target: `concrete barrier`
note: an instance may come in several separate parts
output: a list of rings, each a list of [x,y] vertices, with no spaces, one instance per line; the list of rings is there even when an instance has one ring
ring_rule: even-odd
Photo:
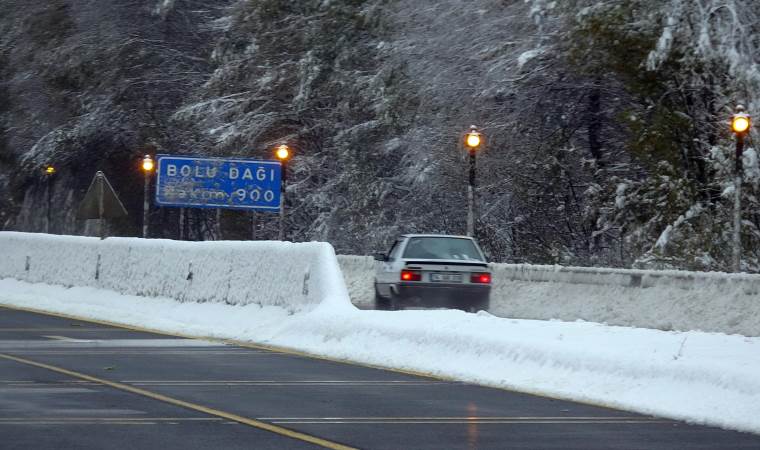
[[[547,282],[564,282],[574,284],[614,285],[626,287],[640,287],[644,288],[660,286],[677,287],[683,289],[699,289],[705,286],[724,285],[733,289],[737,287],[747,294],[760,294],[760,275],[748,274],[733,274],[714,272],[663,271],[628,269],[623,269],[555,266],[520,264],[491,264],[493,270],[501,275],[499,279],[514,281]]]
[[[96,238],[8,232],[0,232],[0,277],[65,286],[87,286],[111,290],[124,294],[154,297],[167,297],[186,302],[215,302],[235,305],[256,304],[282,307],[292,312],[312,309],[324,303],[351,307],[332,246],[326,243],[240,242],[234,241],[212,242],[190,242],[125,238],[110,238],[102,241]]]

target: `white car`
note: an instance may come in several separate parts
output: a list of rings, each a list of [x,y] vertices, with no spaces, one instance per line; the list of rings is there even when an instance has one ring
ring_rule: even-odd
[[[490,300],[491,276],[485,256],[473,238],[461,236],[424,234],[408,234],[398,238],[387,253],[378,253],[373,257],[382,263],[377,266],[375,281],[375,309],[397,310],[406,307],[451,307],[473,312],[488,309]]]

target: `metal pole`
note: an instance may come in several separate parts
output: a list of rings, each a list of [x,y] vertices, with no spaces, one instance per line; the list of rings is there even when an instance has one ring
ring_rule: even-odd
[[[257,218],[256,211],[251,211],[251,240],[256,240],[257,230]]]
[[[185,208],[180,208],[179,215],[179,240],[184,240],[185,230]]]
[[[737,139],[735,161],[735,173],[734,186],[735,190],[734,203],[733,252],[733,272],[741,272],[741,193],[743,173],[743,164],[742,159],[744,144],[744,138],[743,134],[737,134]]]
[[[143,219],[142,236],[145,240],[148,236],[149,226],[149,192],[150,176],[148,171],[145,171],[144,184],[144,191],[143,214]]]
[[[98,172],[98,191],[99,213],[99,229],[100,239],[103,240],[105,239],[105,223],[104,212],[104,176],[102,172]]]
[[[50,233],[51,213],[51,206],[52,202],[51,197],[52,197],[51,192],[51,178],[49,175],[46,179],[46,185],[47,205],[46,218],[45,233],[48,234]]]
[[[278,241],[285,241],[285,221],[286,191],[287,169],[287,163],[284,161],[282,161],[281,189],[279,219],[279,232]]]
[[[474,237],[475,219],[475,192],[476,170],[476,152],[473,150],[469,150],[469,179],[467,197],[468,202],[467,223],[467,236]]]
[[[223,240],[221,220],[222,212],[221,208],[217,208],[219,209],[216,209],[216,230],[217,240]]]

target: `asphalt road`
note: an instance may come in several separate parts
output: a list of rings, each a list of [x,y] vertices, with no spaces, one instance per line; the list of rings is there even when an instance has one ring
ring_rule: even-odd
[[[318,448],[423,449],[760,449],[760,436],[688,424],[599,407],[309,357],[283,351],[166,336],[78,320],[9,309],[0,307],[0,449],[285,449]]]

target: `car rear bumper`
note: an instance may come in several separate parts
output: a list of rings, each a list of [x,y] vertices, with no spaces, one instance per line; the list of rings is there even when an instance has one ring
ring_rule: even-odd
[[[394,292],[397,302],[402,306],[441,307],[452,307],[487,306],[489,301],[491,285],[455,284],[439,284],[433,285],[426,283],[398,283]]]

